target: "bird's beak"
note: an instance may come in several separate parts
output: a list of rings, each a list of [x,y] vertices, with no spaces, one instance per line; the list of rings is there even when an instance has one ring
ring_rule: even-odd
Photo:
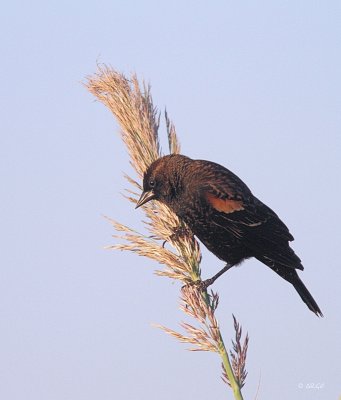
[[[139,208],[141,206],[151,200],[155,198],[155,195],[153,191],[151,190],[149,191],[144,191],[141,196],[136,205],[135,209]]]

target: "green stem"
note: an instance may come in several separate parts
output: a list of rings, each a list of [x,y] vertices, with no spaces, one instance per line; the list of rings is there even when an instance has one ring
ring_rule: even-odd
[[[235,398],[237,400],[243,400],[243,395],[242,397],[241,389],[235,377],[227,351],[224,343],[219,327],[219,339],[218,350],[221,357],[223,365],[225,370]],[[206,289],[202,293],[204,299],[207,305],[212,308],[210,297]],[[201,280],[201,276],[195,271],[192,276],[194,281]]]
[[[220,341],[219,346],[219,353],[222,359],[223,364],[232,389],[236,400],[243,400],[243,397],[238,383],[235,378],[229,358],[227,353],[221,333],[219,332]]]

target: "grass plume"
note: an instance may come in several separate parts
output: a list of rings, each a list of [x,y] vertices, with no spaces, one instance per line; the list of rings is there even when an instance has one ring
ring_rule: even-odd
[[[151,201],[142,206],[148,219],[144,222],[149,235],[142,234],[114,220],[108,219],[119,235],[114,236],[123,242],[109,247],[120,250],[128,250],[156,261],[164,267],[156,272],[157,274],[181,281],[181,310],[195,321],[195,325],[183,322],[181,326],[184,332],[183,334],[159,325],[164,331],[184,343],[191,345],[191,351],[210,351],[218,353],[222,359],[223,371],[223,379],[232,388],[235,399],[242,399],[241,389],[245,382],[246,374],[245,365],[248,337],[241,346],[241,328],[234,317],[236,337],[231,354],[232,364],[224,343],[215,312],[219,303],[218,293],[203,291],[194,283],[201,280],[201,254],[199,245],[195,238],[172,211],[159,202]],[[135,74],[129,78],[107,66],[99,66],[97,73],[87,79],[85,85],[89,91],[111,111],[120,125],[122,138],[127,148],[130,158],[130,163],[136,172],[140,182],[147,167],[162,155],[159,139],[160,114],[154,106],[149,85],[139,83]],[[175,128],[165,111],[165,120],[170,153],[180,153],[180,147]],[[130,187],[126,193],[126,199],[133,204],[136,204],[141,186],[138,181],[126,175]],[[170,250],[164,246],[165,242],[169,244]]]

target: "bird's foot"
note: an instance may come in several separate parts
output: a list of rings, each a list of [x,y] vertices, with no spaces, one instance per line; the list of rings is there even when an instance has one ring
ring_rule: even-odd
[[[193,236],[193,234],[187,226],[183,225],[179,225],[173,229],[173,234],[170,235],[168,239],[163,242],[162,247],[165,247],[165,245],[167,242],[168,241],[174,241],[178,240],[187,236]]]
[[[216,279],[210,278],[200,282],[200,288],[202,291],[207,290],[207,288],[213,284],[215,280]]]
[[[189,282],[182,287],[183,288],[190,286],[191,287],[195,287],[201,291],[203,291],[207,290],[208,287],[213,284],[214,280],[215,279],[211,278],[203,281],[202,280],[192,281]]]

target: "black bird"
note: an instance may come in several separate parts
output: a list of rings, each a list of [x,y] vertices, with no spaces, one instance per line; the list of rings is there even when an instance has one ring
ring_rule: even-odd
[[[276,213],[254,196],[244,182],[233,173],[224,167],[216,163],[203,160],[193,160],[183,155],[171,154],[160,158],[151,164],[144,175],[143,184],[143,192],[137,204],[136,208],[153,199],[165,204],[182,220],[186,223],[193,233],[216,256],[227,263],[225,267],[215,275],[202,283],[203,287],[208,287],[221,275],[232,267],[253,256],[266,265],[283,278],[292,284],[309,309],[319,316],[323,316],[322,312],[312,296],[297,274],[296,269],[304,270],[300,259],[288,244],[295,239]]]

